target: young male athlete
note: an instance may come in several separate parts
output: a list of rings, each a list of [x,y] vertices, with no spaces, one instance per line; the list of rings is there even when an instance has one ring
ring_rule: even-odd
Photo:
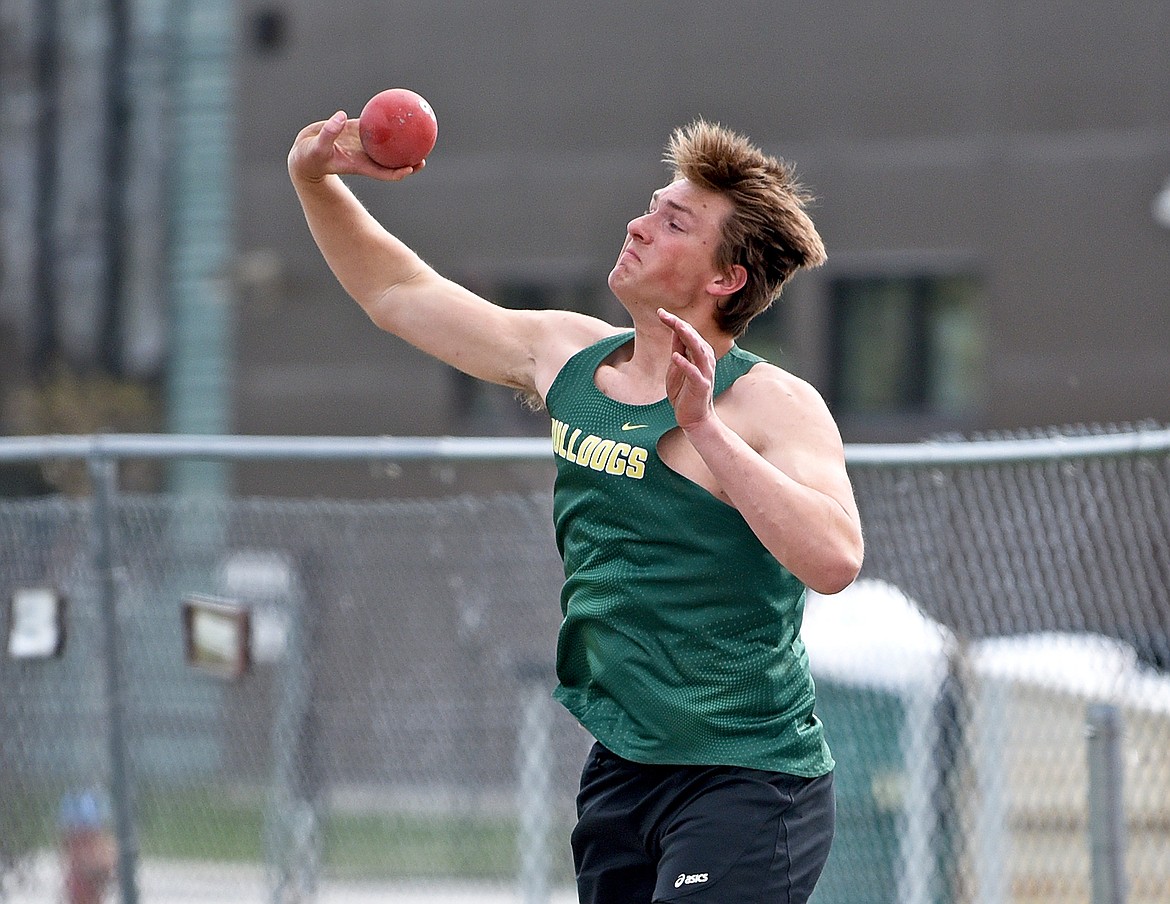
[[[584,766],[572,843],[581,901],[599,904],[654,902],[804,902],[821,874],[834,832],[833,762],[816,715],[806,653],[799,635],[806,587],[833,594],[853,582],[863,561],[862,533],[837,428],[818,394],[806,382],[740,349],[734,341],[777,296],[792,272],[824,262],[824,247],[805,209],[808,199],[787,164],[763,153],[742,136],[701,121],[673,133],[666,155],[674,176],[632,222],[607,282],[632,319],[632,330],[574,312],[505,310],[439,275],[367,212],[339,177],[355,174],[396,182],[414,171],[380,169],[361,150],[356,123],[340,113],[302,129],[289,154],[289,171],[313,236],[336,277],[376,325],[472,376],[514,388],[544,402],[550,414],[557,467],[553,519],[565,570],[555,695],[598,740]]]

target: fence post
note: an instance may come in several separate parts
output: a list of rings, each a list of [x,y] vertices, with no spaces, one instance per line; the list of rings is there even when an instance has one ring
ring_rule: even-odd
[[[1119,708],[1115,705],[1099,703],[1090,706],[1087,713],[1088,765],[1088,822],[1090,839],[1093,904],[1124,904],[1126,897],[1125,857],[1125,824],[1123,790],[1123,770],[1121,752],[1121,717]]]
[[[314,751],[313,725],[314,671],[314,638],[320,598],[310,599],[305,577],[314,572],[302,556],[298,562],[288,561],[280,563],[284,573],[278,573],[268,601],[281,599],[288,614],[288,631],[279,670],[279,698],[271,740],[273,765],[271,796],[265,826],[271,904],[304,904],[316,898],[320,864],[317,762]]]
[[[117,589],[113,548],[114,520],[113,503],[117,493],[117,461],[106,456],[94,454],[87,459],[93,494],[93,514],[91,528],[93,567],[96,580],[103,633],[105,666],[110,787],[118,852],[118,878],[122,904],[137,904],[137,841],[134,823],[131,784],[129,779],[125,723],[125,685],[123,675],[122,649],[117,610]]]
[[[523,707],[521,728],[517,742],[519,828],[517,840],[519,863],[519,888],[521,904],[547,904],[550,896],[550,853],[549,849],[551,778],[551,732],[549,706],[548,668],[533,664],[527,664],[518,670],[523,683]]]
[[[1007,748],[1007,724],[998,716],[1006,710],[1008,690],[1003,681],[993,677],[981,682],[978,698],[974,702],[975,710],[965,714],[967,729],[974,723],[974,765],[976,772],[978,802],[976,833],[973,843],[977,866],[975,873],[980,892],[979,897],[980,904],[1005,904],[1009,901],[1008,878],[1005,847],[1008,823],[1008,805],[1004,759]]]

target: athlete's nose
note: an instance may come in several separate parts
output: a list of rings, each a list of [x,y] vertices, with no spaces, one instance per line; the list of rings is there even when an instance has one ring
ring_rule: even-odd
[[[647,221],[649,214],[644,214],[631,220],[628,224],[627,231],[630,236],[642,242],[646,241],[648,236]]]

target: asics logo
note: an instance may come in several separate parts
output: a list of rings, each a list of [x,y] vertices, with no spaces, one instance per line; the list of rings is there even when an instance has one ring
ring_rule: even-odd
[[[680,874],[674,884],[675,889],[686,885],[698,884],[707,882],[709,878],[708,873],[700,873],[696,874]]]

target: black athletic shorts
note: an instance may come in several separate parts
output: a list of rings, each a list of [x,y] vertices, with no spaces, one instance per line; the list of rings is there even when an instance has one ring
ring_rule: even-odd
[[[661,766],[632,763],[596,743],[583,768],[577,806],[578,822],[571,836],[580,904],[645,904],[686,900],[687,904],[802,904],[807,901],[825,865],[834,833],[835,805],[832,774],[810,779],[779,773],[729,766]]]

